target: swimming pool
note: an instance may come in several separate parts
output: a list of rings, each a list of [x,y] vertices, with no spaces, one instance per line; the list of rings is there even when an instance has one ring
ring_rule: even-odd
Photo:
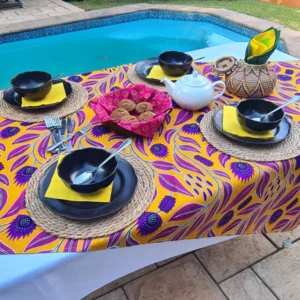
[[[66,76],[119,65],[156,56],[161,52],[167,50],[189,51],[234,42],[245,42],[249,40],[249,36],[253,36],[256,32],[239,25],[227,22],[221,19],[207,15],[163,12],[157,12],[152,11],[131,14],[52,27],[33,31],[2,36],[0,42],[1,68],[6,71],[0,73],[0,89],[6,88],[9,84],[9,80],[18,73],[29,70],[44,70],[50,72],[53,76],[62,72]]]

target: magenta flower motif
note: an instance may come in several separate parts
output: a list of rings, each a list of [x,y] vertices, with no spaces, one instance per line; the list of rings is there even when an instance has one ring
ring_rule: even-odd
[[[202,119],[204,116],[205,115],[201,114],[197,117],[196,121],[199,123],[200,123]]]
[[[78,83],[82,81],[83,79],[79,76],[71,76],[67,79],[70,81]]]
[[[197,180],[199,180],[200,182],[204,181],[198,176],[196,176]]]
[[[170,196],[165,196],[162,200],[159,205],[159,209],[164,212],[167,213],[172,210],[176,202],[176,199],[174,197]]]
[[[300,156],[298,156],[294,159],[296,159],[296,165],[295,170],[296,170],[300,169]]]
[[[3,139],[7,139],[14,136],[20,132],[20,128],[16,127],[7,127],[3,129],[0,133],[0,138]]]
[[[172,107],[175,109],[180,109],[180,105],[179,107],[176,102],[172,99]]]
[[[252,199],[252,196],[250,196],[245,200],[238,206],[238,210],[240,210],[250,203]]]
[[[144,236],[146,236],[153,233],[157,230],[159,229],[162,224],[162,220],[160,216],[156,213],[150,212],[144,212],[138,220],[137,223],[137,228],[139,235]]]
[[[91,132],[93,136],[98,138],[99,137],[100,137],[105,134],[107,134],[111,131],[110,130],[108,127],[100,125],[97,125],[92,128]]]
[[[23,238],[29,235],[35,230],[36,226],[32,219],[28,216],[24,215],[18,215],[10,224],[7,230],[7,237],[12,240],[17,239]]]
[[[235,177],[236,177],[243,182],[243,181],[247,181],[251,179],[251,178],[254,174],[254,170],[252,166],[250,164],[241,162],[232,162],[230,166],[231,170]]]
[[[271,224],[275,223],[282,215],[283,214],[283,210],[281,209],[279,209],[275,211],[271,216],[269,222]]]
[[[225,225],[233,218],[234,214],[234,212],[232,211],[227,212],[223,217],[222,217],[217,226],[220,227],[224,226]]]
[[[222,78],[218,76],[211,74],[209,74],[208,77],[210,80],[211,81],[213,82],[221,80]]]
[[[32,125],[32,123],[27,122],[24,122],[20,123],[20,125],[25,127],[28,126]]]
[[[82,73],[83,76],[87,76],[91,74],[93,72],[85,72],[87,73]]]
[[[194,123],[192,124],[187,124],[182,127],[182,131],[188,134],[189,134],[193,135],[198,134],[200,133],[200,129],[198,125]]]
[[[162,144],[154,144],[150,149],[151,153],[155,155],[156,157],[163,158],[167,157],[168,153],[168,150],[166,146]]]
[[[15,174],[14,180],[16,184],[21,186],[28,182],[33,174],[37,168],[30,166],[26,166],[17,171],[16,176]]]
[[[4,165],[0,162],[0,170],[1,172],[4,168]]]
[[[298,203],[298,198],[294,199],[286,208],[286,210],[289,210],[290,209]]]
[[[111,88],[110,91],[113,91],[121,89],[119,88],[121,87],[117,87],[115,86]]]
[[[279,74],[281,75],[277,75],[277,76],[279,80],[285,82],[293,80],[292,79],[292,77],[288,75],[282,74],[284,75]]]
[[[193,157],[201,163],[205,165],[206,166],[210,167],[214,165],[214,163],[212,161],[205,158],[201,156],[197,155],[196,155]]]
[[[294,184],[295,185],[300,183],[300,175],[297,175],[299,176],[295,179]]]

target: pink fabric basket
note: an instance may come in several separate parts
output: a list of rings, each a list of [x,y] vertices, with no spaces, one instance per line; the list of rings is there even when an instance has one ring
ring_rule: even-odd
[[[142,84],[138,84],[125,88],[116,90],[104,95],[99,98],[92,101],[91,105],[100,123],[102,123],[118,133],[129,136],[139,135],[146,137],[151,137],[158,129],[163,122],[167,114],[171,112],[172,108],[172,102],[168,95],[160,91]],[[136,104],[140,102],[147,102],[153,105],[153,111],[156,115],[153,119],[141,122],[124,122],[116,120],[110,117],[111,112],[117,108],[119,102],[124,99],[129,99],[135,102]],[[130,114],[137,116],[135,112]]]

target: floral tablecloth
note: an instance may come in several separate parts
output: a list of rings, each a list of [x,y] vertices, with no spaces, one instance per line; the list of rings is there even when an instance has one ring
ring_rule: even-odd
[[[25,206],[26,185],[34,171],[49,158],[46,148],[50,141],[49,132],[43,123],[20,123],[0,118],[0,254],[22,253],[77,252],[185,239],[293,230],[300,222],[300,184],[300,157],[286,161],[265,163],[252,163],[234,158],[220,152],[206,142],[201,133],[198,125],[204,114],[214,107],[241,100],[227,93],[207,107],[197,112],[191,112],[180,109],[174,104],[174,110],[152,139],[135,138],[130,152],[140,157],[152,170],[156,187],[156,194],[151,205],[134,224],[108,237],[83,240],[63,239],[50,235],[34,224]],[[112,90],[131,85],[126,76],[128,65],[69,77],[68,80],[82,85],[88,91],[90,100]],[[98,123],[88,103],[84,108],[74,113],[75,131],[88,122],[93,123],[90,131],[84,136],[76,136],[72,141],[73,146],[117,147],[123,138]],[[280,105],[295,94],[300,83],[300,62],[289,62],[271,63],[278,75],[278,84],[276,90],[269,99]],[[211,64],[199,64],[200,71],[212,81],[221,79],[212,73]],[[300,121],[300,107],[297,103],[285,110],[294,121]]]

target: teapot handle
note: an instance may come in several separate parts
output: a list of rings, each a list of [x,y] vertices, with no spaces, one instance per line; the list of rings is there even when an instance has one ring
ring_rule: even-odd
[[[217,81],[213,83],[212,82],[213,89],[214,87],[214,86],[218,85],[222,85],[223,87],[223,89],[220,93],[213,97],[213,101],[214,100],[223,95],[226,90],[226,85],[223,81],[219,80],[221,81]]]

